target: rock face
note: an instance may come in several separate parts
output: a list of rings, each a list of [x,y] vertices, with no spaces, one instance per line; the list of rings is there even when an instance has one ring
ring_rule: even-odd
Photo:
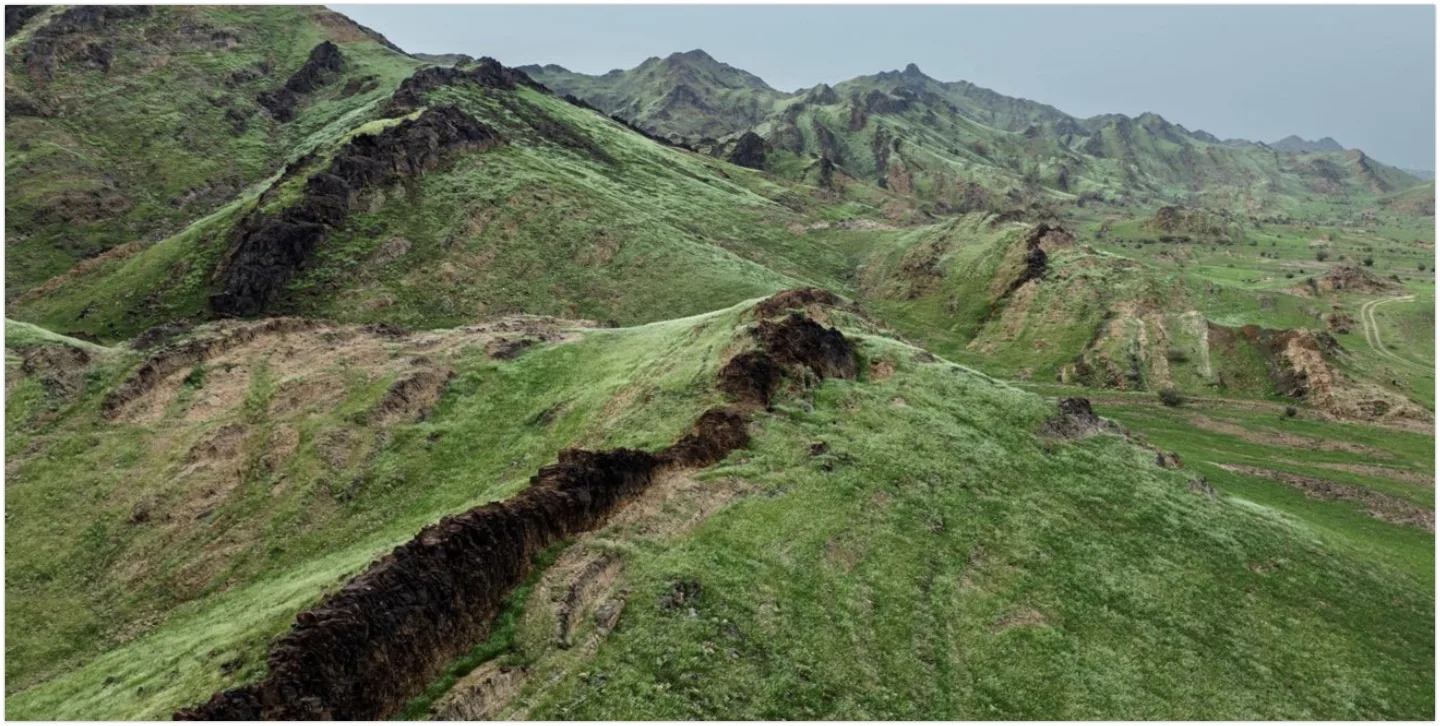
[[[283,123],[292,120],[302,97],[332,83],[339,78],[345,67],[344,58],[335,44],[327,40],[313,48],[307,60],[287,81],[281,88],[260,94],[256,100],[263,107],[278,121]]]
[[[766,157],[766,143],[763,138],[753,132],[746,131],[738,140],[728,159],[731,163],[740,166],[759,170],[763,170]]]
[[[224,282],[224,291],[211,297],[211,308],[221,316],[247,316],[262,313],[330,230],[342,224],[359,196],[368,190],[423,174],[460,152],[488,149],[503,142],[495,131],[453,107],[437,107],[377,134],[357,136],[343,147],[326,169],[307,179],[302,200],[276,215],[253,213],[236,226],[231,247],[216,273]]]

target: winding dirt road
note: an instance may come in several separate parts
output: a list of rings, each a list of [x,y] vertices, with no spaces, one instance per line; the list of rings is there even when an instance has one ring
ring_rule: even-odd
[[[1361,306],[1361,320],[1364,332],[1368,343],[1377,353],[1395,362],[1428,369],[1428,365],[1409,360],[1398,355],[1385,346],[1381,339],[1375,317],[1375,309],[1382,305],[1398,302],[1406,302],[1415,300],[1415,295],[1407,295],[1398,297],[1372,300]]]

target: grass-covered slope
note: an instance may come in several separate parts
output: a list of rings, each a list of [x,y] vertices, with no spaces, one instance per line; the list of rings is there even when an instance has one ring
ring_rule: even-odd
[[[497,655],[523,678],[500,702],[466,703],[469,680],[430,700],[447,709],[496,706],[501,714],[575,718],[1229,717],[1428,718],[1433,710],[1433,600],[1430,584],[1411,569],[1356,555],[1346,544],[1250,501],[1206,496],[1189,471],[1157,467],[1155,454],[1110,431],[1071,441],[1039,434],[1055,404],[885,337],[850,312],[811,307],[859,346],[861,379],[790,390],[751,422],[752,444],[716,467],[672,481],[564,551],[466,671]],[[189,350],[183,342],[268,325],[160,378],[153,388],[122,387],[140,356],[122,350],[87,369],[84,387],[55,420],[40,422],[12,396],[8,411],[7,716],[14,718],[155,718],[265,673],[262,655],[298,611],[428,521],[513,492],[562,445],[663,447],[718,398],[715,373],[744,340],[752,303],[709,314],[636,328],[600,331],[538,321],[410,335],[300,323],[241,324],[197,331],[157,351]],[[553,593],[577,592],[568,638],[584,647],[557,650]],[[398,379],[454,370],[456,377],[427,395],[392,396]],[[597,553],[606,556],[603,584],[565,587]],[[523,336],[548,340],[510,360],[504,341]],[[619,612],[591,622],[593,608],[622,592]]]
[[[6,223],[7,301],[107,250],[156,242],[225,204],[321,140],[344,132],[346,117],[373,105],[420,65],[344,17],[319,7],[232,8],[167,6],[78,6],[48,8],[6,39]],[[343,56],[343,67],[307,78],[289,120],[282,121],[261,103],[262,97],[284,87],[304,67],[314,47],[332,41]]]
[[[219,311],[210,300],[250,263],[241,240],[268,217],[326,216],[324,237],[281,280],[266,312],[321,315],[343,321],[384,321],[425,326],[456,325],[480,315],[519,311],[641,322],[691,313],[803,283],[834,286],[853,269],[847,257],[808,244],[804,227],[816,219],[907,214],[903,203],[893,204],[880,189],[840,195],[782,181],[708,157],[659,144],[607,118],[522,82],[477,80],[478,69],[447,77],[433,69],[408,82],[414,87],[360,109],[275,176],[169,238],[98,257],[11,304],[13,317],[115,340],[176,318],[203,319]],[[468,122],[485,126],[492,142],[429,154],[422,135],[406,123],[426,123],[427,109],[454,109]],[[316,195],[342,158],[375,159],[400,171],[350,187],[338,221]]]

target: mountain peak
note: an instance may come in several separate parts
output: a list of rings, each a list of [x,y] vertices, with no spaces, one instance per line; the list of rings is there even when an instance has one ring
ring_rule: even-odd
[[[902,75],[916,77],[924,77],[925,75],[914,62],[907,64],[902,72]]]
[[[718,63],[715,59],[703,50],[698,48],[689,51],[673,53],[665,59],[671,62],[697,62]]]
[[[1324,137],[1316,141],[1310,141],[1293,134],[1269,145],[1278,151],[1290,153],[1316,153],[1345,151],[1345,148],[1331,137]]]

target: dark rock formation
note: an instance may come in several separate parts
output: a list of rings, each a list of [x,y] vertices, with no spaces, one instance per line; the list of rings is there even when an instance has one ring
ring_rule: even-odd
[[[424,68],[402,81],[392,96],[386,114],[392,116],[404,115],[424,106],[423,96],[426,92],[447,86],[466,85],[511,90],[519,86],[525,86],[549,92],[546,87],[534,81],[522,71],[506,67],[491,57],[484,57],[479,60],[473,68],[461,69],[454,67],[430,67]]]
[[[509,500],[478,507],[427,527],[310,611],[303,612],[270,653],[267,679],[255,685],[215,694],[206,704],[176,713],[179,720],[367,720],[387,718],[433,681],[448,665],[486,635],[509,593],[528,575],[534,556],[557,542],[602,525],[612,513],[641,493],[658,473],[668,468],[709,466],[750,441],[743,416],[732,410],[714,409],[703,414],[688,433],[659,454],[627,449],[598,452],[571,449],[562,451],[556,464],[542,468],[524,491]]]
[[[151,10],[150,6],[138,5],[130,6],[79,5],[58,14],[47,24],[36,31],[26,48],[23,61],[27,72],[33,82],[42,84],[52,78],[57,64],[79,59],[90,65],[108,69],[109,61],[113,56],[113,47],[107,53],[108,44],[97,44],[90,41],[87,34],[107,28],[117,21],[148,15]],[[10,13],[7,6],[7,37]]]
[[[301,201],[275,215],[253,213],[237,224],[229,250],[216,275],[225,282],[224,292],[211,297],[211,308],[220,315],[243,316],[259,314],[277,297],[290,278],[330,230],[343,223],[356,199],[365,191],[426,173],[457,153],[494,147],[502,141],[494,130],[453,107],[438,107],[374,135],[356,136],[341,149],[327,169],[308,178]]]
[[[5,37],[9,38],[15,35],[34,16],[48,7],[44,5],[5,5],[4,28]]]
[[[747,131],[738,140],[728,157],[730,163],[740,166],[763,171],[766,157],[766,144],[763,138],[751,131]]]
[[[774,395],[787,378],[794,378],[802,383],[829,378],[855,379],[858,371],[853,345],[838,330],[822,326],[808,316],[797,312],[778,319],[762,319],[750,330],[758,349],[741,353],[731,358],[720,372],[717,386],[730,400],[741,404],[769,408]],[[839,299],[822,289],[783,291],[758,304],[755,309],[757,316],[783,311],[795,306],[830,305]]]
[[[1045,436],[1072,440],[1084,438],[1094,434],[1109,431],[1117,431],[1118,427],[1114,423],[1104,420],[1095,414],[1087,398],[1059,398],[1057,415],[1043,423],[1038,433]]]
[[[332,83],[339,78],[345,67],[345,61],[337,46],[328,40],[313,48],[306,61],[287,81],[282,87],[259,95],[256,100],[263,107],[278,121],[283,123],[292,120],[302,97]]]

